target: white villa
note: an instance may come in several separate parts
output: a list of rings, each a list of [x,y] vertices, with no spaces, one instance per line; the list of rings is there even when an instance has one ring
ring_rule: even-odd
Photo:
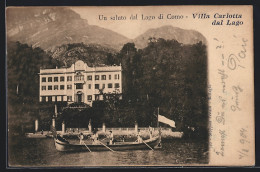
[[[40,69],[39,77],[40,75],[40,81],[39,102],[54,102],[65,101],[69,103],[78,102],[83,102],[91,106],[93,101],[98,100],[102,100],[104,99],[103,95],[109,96],[113,94],[122,94],[122,66],[110,66],[94,67],[90,67],[85,63],[83,61],[79,60],[69,68],[44,69]]]

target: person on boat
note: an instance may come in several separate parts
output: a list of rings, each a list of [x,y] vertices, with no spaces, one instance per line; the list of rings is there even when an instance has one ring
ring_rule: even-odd
[[[43,135],[43,130],[41,130],[41,134]]]
[[[149,125],[149,134],[151,140],[152,137],[152,129]]]
[[[112,132],[113,131],[110,131],[109,138],[109,144],[112,145],[114,141],[114,136]]]
[[[95,128],[93,132],[92,138],[93,144],[100,144],[99,139],[98,130]]]
[[[140,133],[140,129],[138,129],[137,137],[137,141],[138,143],[142,143],[143,142],[143,138],[142,140]]]
[[[84,137],[83,133],[80,133],[79,139],[80,137],[80,144],[84,144],[84,140],[83,142]]]

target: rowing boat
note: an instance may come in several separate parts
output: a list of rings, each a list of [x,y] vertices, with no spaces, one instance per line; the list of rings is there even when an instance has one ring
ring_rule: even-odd
[[[55,146],[58,151],[76,151],[74,152],[83,151],[90,151],[86,148],[88,147],[91,151],[109,151],[109,149],[103,145],[101,144],[90,144],[86,145],[78,144],[71,144],[67,141],[63,141],[58,136],[55,140],[54,138],[55,144]],[[109,145],[110,144],[106,145],[113,150],[116,151],[132,150],[136,150],[149,149],[146,144],[153,148],[158,145],[160,141],[159,136],[143,141],[146,143],[130,142],[114,142],[116,143]]]
[[[48,135],[37,133],[27,133],[24,135],[28,138],[46,138],[47,136]]]
[[[73,152],[89,151],[90,149],[93,153],[93,151],[107,151],[111,150],[116,151],[135,150],[151,149],[152,148],[156,147],[161,141],[161,137],[160,135],[147,140],[143,140],[143,142],[142,143],[134,142],[116,142],[113,144],[107,144],[100,142],[100,144],[72,144],[64,138],[58,135],[54,135],[56,134],[54,131],[53,135],[55,136],[54,138],[55,146],[58,151]],[[149,147],[150,145],[150,149]]]

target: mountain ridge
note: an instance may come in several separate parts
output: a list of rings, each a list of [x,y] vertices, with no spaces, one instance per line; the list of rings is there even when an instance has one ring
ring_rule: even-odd
[[[128,38],[113,31],[93,25],[89,25],[87,20],[81,18],[79,14],[68,8],[54,7],[55,8],[38,7],[34,7],[29,10],[26,8],[8,8],[6,12],[7,16],[7,20],[6,24],[7,30],[7,37],[9,41],[19,41],[22,43],[26,43],[35,47],[39,46],[40,47],[47,51],[52,51],[55,47],[63,44],[74,43],[78,43],[82,42],[86,44],[97,43],[104,45],[108,47],[114,48],[119,50],[123,44],[129,40]]]
[[[203,44],[207,44],[206,38],[200,33],[199,32],[194,30],[190,30],[182,29],[178,27],[174,27],[170,25],[166,25],[158,28],[152,28],[147,30],[147,31],[133,39],[133,41],[137,47],[142,48],[146,47],[149,41],[149,39],[155,39],[162,38],[166,40],[170,40],[173,39],[183,44],[195,44],[201,41]],[[145,39],[146,41],[146,42],[144,41]]]
[[[79,14],[69,8],[59,7],[32,7],[34,8],[26,7],[27,8],[19,7],[9,7],[6,11],[7,20],[6,24],[7,36],[7,41],[18,41],[22,43],[26,43],[34,47],[40,47],[46,51],[54,52],[56,48],[64,44],[83,43],[87,45],[92,44],[98,44],[104,47],[114,49],[120,51],[124,44],[131,42],[135,43],[137,49],[141,49],[147,46],[150,38],[155,39],[162,38],[168,40],[174,39],[183,44],[194,44],[201,41],[203,44],[207,44],[205,37],[200,33],[194,30],[187,30],[167,25],[161,27],[149,29],[132,40],[122,35],[111,30],[94,25],[89,25],[87,20],[81,18]]]

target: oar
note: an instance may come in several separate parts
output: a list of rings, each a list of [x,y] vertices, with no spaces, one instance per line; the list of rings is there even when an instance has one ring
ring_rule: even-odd
[[[106,139],[108,138],[103,138],[101,141],[105,140]]]
[[[84,141],[83,142],[85,146],[89,151],[90,153],[91,151]]]
[[[113,150],[100,141],[98,140],[100,143],[111,151],[114,152],[114,150]]]
[[[150,147],[147,143],[142,140],[142,141],[146,146],[152,150],[154,150],[154,149]]]
[[[87,149],[89,150],[90,153],[91,151],[84,141],[82,139],[82,141]],[[79,135],[78,138],[80,139]]]

